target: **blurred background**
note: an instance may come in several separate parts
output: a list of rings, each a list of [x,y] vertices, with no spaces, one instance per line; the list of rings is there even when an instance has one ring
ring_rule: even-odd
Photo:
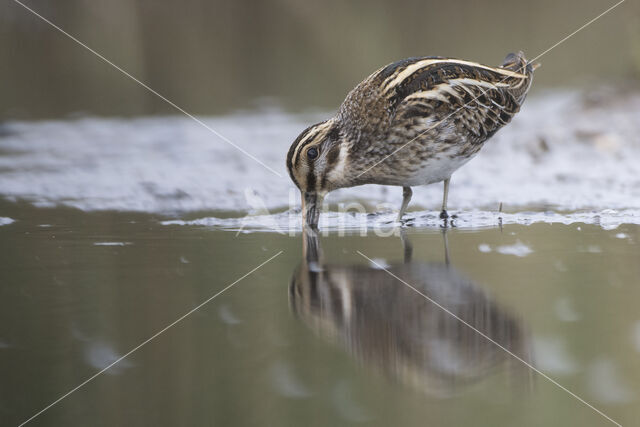
[[[484,2],[415,0],[387,1],[331,1],[315,2],[289,0],[189,1],[114,0],[105,3],[86,0],[34,0],[24,3],[189,112],[206,115],[232,112],[269,102],[293,112],[312,108],[335,110],[348,90],[380,66],[408,56],[435,55],[457,57],[499,66],[507,52],[523,50],[528,58],[534,57],[615,3],[600,0],[566,1],[541,0],[536,2],[496,0]],[[0,5],[0,76],[3,88],[0,104],[0,117],[7,119],[61,118],[79,114],[107,116],[174,114],[174,109],[12,1]],[[555,87],[588,87],[635,82],[640,78],[640,3],[630,1],[540,59],[543,66],[536,75],[533,92]]]

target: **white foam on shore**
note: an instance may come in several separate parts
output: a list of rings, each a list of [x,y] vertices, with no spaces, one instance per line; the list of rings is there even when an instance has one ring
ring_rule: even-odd
[[[188,118],[179,116],[155,118],[121,119],[87,118],[67,121],[9,122],[3,124],[0,142],[0,194],[10,200],[27,200],[38,206],[70,206],[85,210],[117,210],[175,214],[180,219],[189,211],[232,211],[241,213],[299,207],[299,195],[289,178],[285,166],[286,152],[298,133],[308,125],[330,115],[290,115],[275,109],[214,118],[202,118],[205,123],[280,173],[279,177]],[[567,222],[596,221],[613,226],[627,220],[637,223],[635,212],[640,209],[640,120],[640,95],[589,97],[579,93],[565,92],[530,97],[513,121],[490,140],[477,157],[453,175],[448,206],[459,212],[470,211],[470,215],[462,215],[458,222],[470,224],[495,223],[494,212],[502,201],[509,212],[529,209],[557,212],[551,215],[540,213],[504,215],[503,221],[523,222],[555,219]],[[359,200],[373,206],[383,203],[399,207],[401,200],[400,188],[368,185],[334,192],[327,197],[331,203]],[[411,208],[436,210],[441,200],[442,186],[415,187]],[[229,220],[222,220],[222,227],[229,227]]]
[[[453,226],[463,229],[494,227],[513,224],[526,225],[541,223],[566,225],[580,223],[597,225],[607,230],[612,230],[623,224],[633,224],[640,225],[640,209],[631,209],[618,211],[609,209],[598,211],[583,211],[570,213],[542,212],[503,213],[477,210],[454,213]],[[162,221],[161,224],[167,226],[199,226],[214,229],[239,232],[274,232],[284,234],[296,234],[302,230],[302,219],[299,210],[293,210],[271,215],[252,215],[230,218],[206,217],[189,220],[178,219]],[[343,231],[351,233],[366,230],[390,231],[400,226],[396,219],[397,214],[393,212],[369,213],[354,213],[325,212],[320,215],[319,227],[320,231]],[[407,212],[403,222],[406,227],[438,228],[444,224],[437,211]],[[526,246],[500,247],[496,251],[523,256],[527,255],[529,250]],[[491,252],[491,247],[480,251]]]

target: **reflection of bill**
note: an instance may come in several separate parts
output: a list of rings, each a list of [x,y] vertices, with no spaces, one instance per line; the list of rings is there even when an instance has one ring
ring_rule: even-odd
[[[432,395],[447,396],[456,393],[456,387],[478,381],[497,369],[509,367],[510,371],[522,373],[526,382],[530,378],[522,365],[503,350],[469,327],[402,284],[386,271],[361,265],[351,266],[330,266],[322,262],[321,249],[315,236],[305,236],[304,260],[294,274],[290,287],[290,303],[295,314],[318,334],[342,345],[358,360],[404,383],[412,385]],[[418,289],[466,322],[524,360],[529,361],[529,340],[520,321],[494,302],[485,292],[447,264],[413,262],[409,260],[411,251],[406,249],[406,263],[389,266],[387,270]]]

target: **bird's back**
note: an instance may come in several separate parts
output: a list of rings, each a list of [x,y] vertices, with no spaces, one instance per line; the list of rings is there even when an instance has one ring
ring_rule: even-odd
[[[438,162],[438,173],[420,183],[435,182],[444,178],[477,153],[483,143],[508,122],[519,110],[532,83],[533,69],[522,53],[507,55],[501,67],[492,67],[464,60],[438,57],[410,58],[396,62],[380,69],[367,78],[348,95],[338,114],[344,128],[353,133],[353,140],[357,141],[352,148],[354,155],[361,156],[365,163],[374,163],[365,159],[385,159],[375,173],[362,177],[371,182],[402,184],[403,180],[414,175],[427,164],[431,170],[433,161],[448,158],[451,162]]]

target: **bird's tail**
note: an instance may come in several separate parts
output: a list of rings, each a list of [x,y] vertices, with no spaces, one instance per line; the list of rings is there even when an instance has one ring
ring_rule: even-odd
[[[519,51],[518,53],[509,53],[505,58],[501,67],[509,70],[528,75],[532,75],[534,70],[538,68],[541,65],[538,63],[532,63],[526,59],[523,52]]]
[[[509,53],[505,58],[501,67],[527,76],[526,81],[521,84],[516,85],[512,90],[517,99],[523,101],[531,85],[533,77],[533,72],[540,66],[539,62],[534,64],[526,59],[523,52],[519,51],[518,53]]]

